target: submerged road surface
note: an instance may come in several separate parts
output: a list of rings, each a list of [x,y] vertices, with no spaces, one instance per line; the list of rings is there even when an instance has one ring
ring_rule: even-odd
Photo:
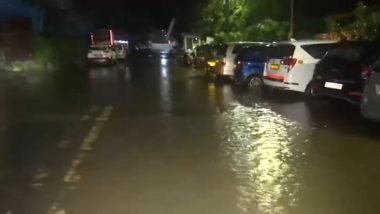
[[[0,81],[0,213],[15,214],[47,213],[52,214],[262,214],[268,213],[317,214],[378,213],[380,209],[380,142],[379,125],[370,123],[360,118],[358,109],[345,103],[320,100],[306,103],[300,95],[273,91],[258,97],[225,83],[208,82],[202,72],[182,67],[168,59],[145,58],[126,66],[121,65],[111,68],[92,68],[87,71],[69,70],[55,73],[17,76]]]

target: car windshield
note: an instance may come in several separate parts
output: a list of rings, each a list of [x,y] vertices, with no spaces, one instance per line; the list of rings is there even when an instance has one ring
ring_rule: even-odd
[[[106,41],[110,40],[110,30],[104,29],[100,29],[98,30],[97,30],[93,32],[93,36],[96,41]]]
[[[326,58],[330,58],[343,59],[349,61],[354,61],[352,62],[358,61],[362,58],[365,52],[365,49],[362,47],[339,47],[337,48],[332,50],[327,54]]]
[[[217,55],[215,56],[220,56],[224,57],[226,56],[226,52],[228,47],[226,44],[218,44],[220,45],[215,45],[214,48],[215,49],[214,52],[216,53],[213,53]]]
[[[270,48],[269,53],[269,57],[271,58],[278,59],[287,58],[291,58],[293,55],[294,54],[295,46],[291,44],[273,44]]]
[[[232,54],[238,54],[241,50],[241,49],[250,47],[252,45],[246,44],[236,44],[238,45],[234,45],[234,47],[232,51]]]
[[[332,49],[338,45],[336,44],[326,43],[328,44],[321,44],[305,45],[300,46],[315,59],[320,59],[324,57],[328,51]]]
[[[240,60],[263,60],[267,58],[268,54],[269,48],[265,46],[252,46],[250,47],[241,49],[240,53],[238,55],[237,59]]]
[[[337,47],[329,51],[327,55],[325,57],[326,59],[335,60],[342,60],[352,62],[358,62],[365,61],[372,62],[373,64],[374,59],[378,56],[379,52],[378,47],[375,43],[371,44],[341,44]]]

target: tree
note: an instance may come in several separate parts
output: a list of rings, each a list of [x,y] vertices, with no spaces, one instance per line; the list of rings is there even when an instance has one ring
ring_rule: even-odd
[[[257,0],[253,1],[249,0],[209,0],[208,4],[202,12],[202,22],[201,20],[200,30],[204,36],[214,36],[216,41],[256,40],[285,39],[287,35],[287,29],[288,25],[286,21],[284,21],[286,14],[282,9],[286,1],[280,0]]]
[[[352,13],[346,14],[340,16],[330,17],[326,19],[326,23],[328,31],[339,35],[340,39],[345,39],[368,40],[373,40],[380,39],[380,15],[379,8],[375,6],[371,7],[366,6],[363,2],[359,2],[356,8]]]

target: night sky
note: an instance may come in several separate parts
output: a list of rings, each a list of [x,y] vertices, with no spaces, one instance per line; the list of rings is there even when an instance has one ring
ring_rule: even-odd
[[[204,1],[190,0],[108,0],[104,1],[94,0],[75,0],[75,7],[79,10],[85,12],[95,13],[97,20],[100,25],[105,25],[109,24],[122,26],[129,25],[136,27],[140,25],[149,25],[156,26],[159,28],[167,28],[171,19],[176,17],[178,20],[177,28],[181,28],[181,24],[186,24],[191,21],[191,16],[196,14],[196,10],[200,10],[200,5],[204,4]]]
[[[114,26],[127,26],[136,28],[149,25],[161,28],[167,28],[171,18],[177,18],[178,22],[175,28],[182,30],[188,30],[190,23],[200,19],[199,12],[208,0],[64,0],[71,1],[74,8],[79,11],[85,13],[91,13],[99,26],[113,25]],[[297,2],[307,6],[300,6],[297,8],[298,12],[298,18],[307,18],[312,19],[338,13],[343,13],[352,10],[359,0],[295,0]],[[376,2],[379,0],[364,0],[370,3]],[[47,1],[59,1],[57,0],[44,0]]]

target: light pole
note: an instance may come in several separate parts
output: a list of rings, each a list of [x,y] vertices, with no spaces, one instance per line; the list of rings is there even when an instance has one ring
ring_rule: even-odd
[[[229,31],[229,25],[230,25],[229,21],[230,11],[229,12],[230,8],[230,0],[223,0],[223,2],[225,13],[226,22],[225,25],[225,30],[228,31]]]
[[[288,37],[290,41],[293,38],[294,34],[294,8],[295,10],[294,5],[294,0],[290,0],[290,26],[289,33]]]

